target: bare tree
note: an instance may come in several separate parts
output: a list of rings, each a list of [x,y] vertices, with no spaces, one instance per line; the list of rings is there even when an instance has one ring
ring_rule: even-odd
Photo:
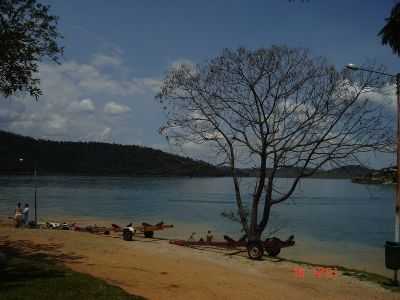
[[[188,142],[213,145],[217,156],[229,165],[233,181],[239,218],[249,241],[259,241],[267,225],[272,207],[288,199],[295,190],[301,178],[312,176],[318,170],[331,161],[342,162],[361,153],[381,149],[390,142],[387,133],[389,124],[376,104],[367,97],[374,87],[381,84],[380,79],[373,74],[347,74],[338,72],[322,58],[315,58],[306,50],[275,46],[268,49],[249,50],[241,48],[235,51],[226,49],[221,55],[202,65],[181,65],[168,71],[158,97],[167,112],[167,122],[160,130],[171,142],[178,143]],[[245,206],[237,168],[243,165],[243,160],[251,161],[257,165],[258,172],[248,213]],[[276,189],[277,170],[288,167],[296,168],[298,174],[286,190]]]

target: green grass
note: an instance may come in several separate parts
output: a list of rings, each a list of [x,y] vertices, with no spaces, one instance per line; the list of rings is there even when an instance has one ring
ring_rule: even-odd
[[[82,299],[87,300],[133,300],[144,299],[144,298],[127,294],[126,292],[119,288],[108,284],[102,280],[83,274],[72,271],[53,262],[42,258],[31,256],[26,257],[25,256],[8,256],[7,266],[0,270],[0,300],[24,300],[28,299],[41,300],[65,300],[69,299],[78,300]]]

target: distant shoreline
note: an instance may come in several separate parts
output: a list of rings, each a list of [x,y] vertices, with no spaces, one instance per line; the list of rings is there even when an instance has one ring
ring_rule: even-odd
[[[38,177],[57,176],[83,177],[111,177],[134,178],[231,178],[231,175],[196,175],[192,176],[184,175],[153,175],[149,174],[141,175],[114,174],[102,174],[80,173],[73,173],[75,174],[67,173],[61,173],[45,172],[43,173],[39,171],[37,175]],[[301,179],[333,179],[350,180],[353,178],[350,176],[330,176],[324,175],[319,176],[317,175],[315,176],[305,177]],[[0,172],[0,176],[14,176],[18,177],[27,176],[33,176],[33,172],[15,173],[6,173]],[[238,178],[257,178],[257,175],[239,175]],[[297,177],[293,176],[276,176],[276,178],[289,179],[293,179]]]
[[[152,177],[159,178],[166,177],[195,178],[210,177],[214,178],[223,177],[230,177],[231,170],[229,166],[217,166],[207,162],[166,152],[156,149],[135,145],[124,145],[94,142],[78,142],[39,140],[0,130],[0,141],[4,147],[0,148],[0,175],[32,174],[36,168],[38,175],[57,176],[107,176],[130,177]],[[266,168],[267,177],[273,174],[278,178],[295,178],[305,173],[314,174],[308,178],[331,179],[346,179],[356,176],[363,176],[375,170],[359,165],[346,165],[327,170],[323,169],[315,171],[314,169],[300,166],[283,166],[276,170]],[[239,177],[256,177],[260,172],[258,168],[248,168],[243,167],[235,169]]]

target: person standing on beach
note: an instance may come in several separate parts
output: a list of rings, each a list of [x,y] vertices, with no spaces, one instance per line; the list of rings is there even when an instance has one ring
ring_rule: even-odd
[[[213,239],[213,236],[210,230],[208,230],[206,238],[207,242],[207,243],[211,243]]]
[[[16,208],[15,210],[15,214],[14,218],[15,222],[15,227],[17,227],[17,228],[21,226],[22,222],[22,218],[23,218],[22,212],[21,203],[18,203]]]
[[[28,224],[29,220],[29,204],[26,203],[24,209],[22,213],[23,215],[23,224],[26,225]]]

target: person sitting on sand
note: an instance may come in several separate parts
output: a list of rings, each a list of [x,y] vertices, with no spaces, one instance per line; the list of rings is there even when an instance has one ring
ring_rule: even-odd
[[[206,238],[207,243],[211,243],[213,239],[213,236],[210,230],[208,230]]]
[[[22,213],[23,215],[23,223],[25,226],[28,225],[29,219],[29,204],[26,203]]]
[[[23,218],[22,210],[21,205],[21,203],[18,203],[16,208],[15,210],[15,214],[14,218],[15,222],[15,227],[17,227],[17,228],[21,226]]]

